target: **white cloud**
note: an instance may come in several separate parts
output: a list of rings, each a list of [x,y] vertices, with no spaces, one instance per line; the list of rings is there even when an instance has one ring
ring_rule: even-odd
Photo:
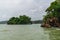
[[[33,21],[34,20],[42,19],[44,14],[45,14],[45,11],[46,9],[53,0],[0,0],[0,21],[4,20],[8,20],[10,17],[14,16],[23,15],[27,15],[31,17]]]

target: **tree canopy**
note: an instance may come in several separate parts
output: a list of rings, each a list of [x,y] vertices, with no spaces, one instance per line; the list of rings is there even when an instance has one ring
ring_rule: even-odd
[[[49,19],[47,18],[57,17],[55,18],[60,18],[60,3],[58,3],[58,0],[57,0],[53,2],[52,2],[50,6],[46,9],[47,15],[45,15],[44,20]]]
[[[50,6],[46,9],[47,14],[45,15],[43,19],[45,27],[46,26],[59,26],[60,28],[60,0],[55,0],[57,1],[52,2]]]
[[[57,1],[53,1],[55,2],[52,2],[50,6],[46,9],[46,11],[48,14],[52,13],[52,15],[56,17],[60,17],[60,5]]]
[[[6,23],[9,24],[31,24],[31,18],[25,15],[22,16],[16,17],[14,17],[10,18],[8,22]]]

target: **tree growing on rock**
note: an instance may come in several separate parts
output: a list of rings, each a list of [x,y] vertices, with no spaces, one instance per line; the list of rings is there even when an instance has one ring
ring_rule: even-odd
[[[60,5],[59,0],[55,0],[57,1],[52,2],[50,6],[46,9],[47,15],[43,18],[43,22],[44,22],[42,26],[46,27],[47,25],[45,24],[48,24],[48,26],[53,27],[60,27]]]

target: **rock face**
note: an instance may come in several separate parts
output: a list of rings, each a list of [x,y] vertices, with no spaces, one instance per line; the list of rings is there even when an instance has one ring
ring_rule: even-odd
[[[54,17],[50,18],[47,18],[46,22],[41,25],[41,27],[48,27],[46,28],[55,27],[60,27],[60,23],[58,18]]]
[[[50,25],[48,24],[42,24],[41,27],[51,28],[50,27]]]

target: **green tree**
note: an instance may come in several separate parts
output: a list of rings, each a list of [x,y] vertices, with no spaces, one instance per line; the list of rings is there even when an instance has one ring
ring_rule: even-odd
[[[60,5],[57,1],[53,1],[55,2],[52,2],[50,6],[48,7],[46,11],[48,14],[52,13],[52,15],[56,17],[60,17]]]
[[[31,18],[25,15],[22,16],[16,17],[9,18],[11,19],[6,23],[9,24],[31,24]]]
[[[60,21],[60,2],[59,4],[60,1],[59,0],[55,0],[57,1],[52,2],[50,6],[46,9],[47,14],[44,18],[43,20],[46,20],[51,17],[55,17],[59,19]]]
[[[19,24],[27,24],[31,23],[31,18],[27,16],[23,15],[24,16],[19,16],[19,21],[20,19]]]
[[[52,2],[50,6],[46,9],[47,14],[44,16],[43,20],[45,24],[49,24],[51,26],[60,26],[59,23],[60,25],[60,1],[59,0],[55,0],[57,1]]]

